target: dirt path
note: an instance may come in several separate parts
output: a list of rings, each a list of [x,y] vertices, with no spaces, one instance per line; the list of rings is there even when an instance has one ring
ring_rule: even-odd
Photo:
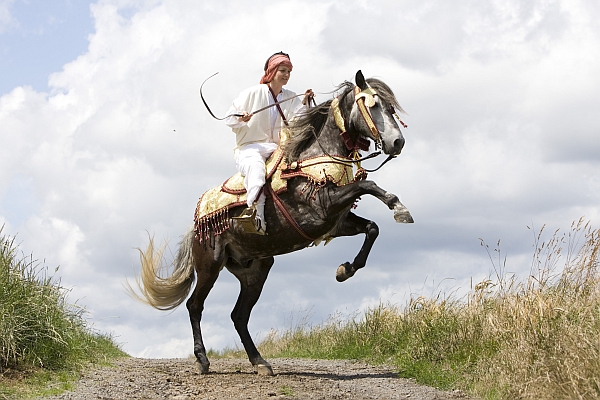
[[[432,400],[467,399],[460,391],[445,392],[417,385],[410,380],[398,378],[392,370],[351,361],[310,360],[302,359],[270,359],[276,376],[257,375],[248,361],[239,359],[216,359],[211,362],[211,374],[198,375],[192,359],[148,359],[126,358],[115,362],[113,367],[104,367],[90,370],[84,373],[75,390],[50,398],[54,400],[86,400],[95,399],[110,400],[155,399],[190,400],[255,399],[388,399]]]

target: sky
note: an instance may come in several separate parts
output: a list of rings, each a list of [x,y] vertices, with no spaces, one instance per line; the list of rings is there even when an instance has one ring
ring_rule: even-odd
[[[69,291],[69,300],[86,307],[93,328],[113,335],[127,353],[141,357],[185,357],[192,353],[193,345],[187,311],[184,307],[164,313],[130,299],[123,286],[140,269],[137,249],[146,247],[149,235],[168,243],[172,253],[191,222],[199,195],[236,173],[233,157],[234,135],[224,124],[211,118],[202,105],[197,89],[206,77],[219,72],[203,89],[214,113],[223,115],[240,91],[259,82],[265,60],[279,50],[290,54],[294,67],[288,88],[297,92],[312,88],[320,101],[327,101],[334,86],[353,78],[358,69],[389,84],[404,110],[406,145],[400,157],[369,177],[388,191],[398,194],[415,219],[414,225],[395,224],[392,212],[374,198],[363,197],[355,212],[378,223],[381,232],[365,268],[343,284],[335,281],[336,267],[356,255],[364,237],[338,238],[329,244],[278,257],[248,326],[255,338],[301,324],[316,325],[337,314],[347,318],[381,302],[402,305],[412,296],[462,296],[471,285],[493,274],[493,266],[504,265],[504,271],[525,278],[530,270],[536,233],[545,225],[545,232],[567,231],[572,222],[582,217],[598,228],[600,213],[600,6],[596,0],[509,0],[405,1],[323,0],[255,1],[251,8],[246,1],[134,0],[0,0],[0,222],[4,233],[15,237],[25,255],[31,254],[54,274]],[[207,300],[202,323],[207,348],[241,347],[229,316],[238,295],[238,282],[224,270]],[[491,260],[480,239],[490,246]]]

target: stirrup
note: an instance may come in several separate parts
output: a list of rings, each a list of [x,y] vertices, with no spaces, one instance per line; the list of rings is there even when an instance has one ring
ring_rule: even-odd
[[[243,221],[244,220],[252,219],[256,218],[256,208],[253,204],[253,206],[248,207],[238,216],[232,217],[232,219],[235,219]]]
[[[253,204],[253,206],[246,208],[239,216],[231,218],[239,221],[243,229],[247,233],[262,235],[266,235],[266,231],[262,225],[261,220],[256,216],[257,214],[256,208]]]

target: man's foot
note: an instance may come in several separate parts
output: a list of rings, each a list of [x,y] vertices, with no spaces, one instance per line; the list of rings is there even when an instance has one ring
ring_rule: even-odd
[[[260,235],[266,235],[266,222],[264,222],[258,215],[254,220],[254,226],[256,230],[255,232],[251,232]]]

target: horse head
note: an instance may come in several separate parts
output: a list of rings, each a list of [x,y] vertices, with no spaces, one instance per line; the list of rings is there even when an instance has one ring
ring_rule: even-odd
[[[391,158],[401,153],[405,140],[398,124],[396,111],[403,111],[389,86],[377,79],[365,79],[360,69],[356,74],[355,83],[344,82],[338,88],[340,94],[335,98],[310,109],[290,125],[291,135],[285,146],[286,159],[291,162],[324,154],[351,155],[355,152],[368,150],[370,140],[374,141],[376,149],[379,148]]]
[[[373,140],[376,148],[380,147],[385,154],[394,156],[400,154],[405,142],[404,138],[398,124],[396,110],[402,111],[391,89],[383,82],[377,79],[365,79],[361,71],[356,72],[353,102],[348,123],[350,133],[354,135],[359,135]],[[352,100],[352,92],[348,97]]]

